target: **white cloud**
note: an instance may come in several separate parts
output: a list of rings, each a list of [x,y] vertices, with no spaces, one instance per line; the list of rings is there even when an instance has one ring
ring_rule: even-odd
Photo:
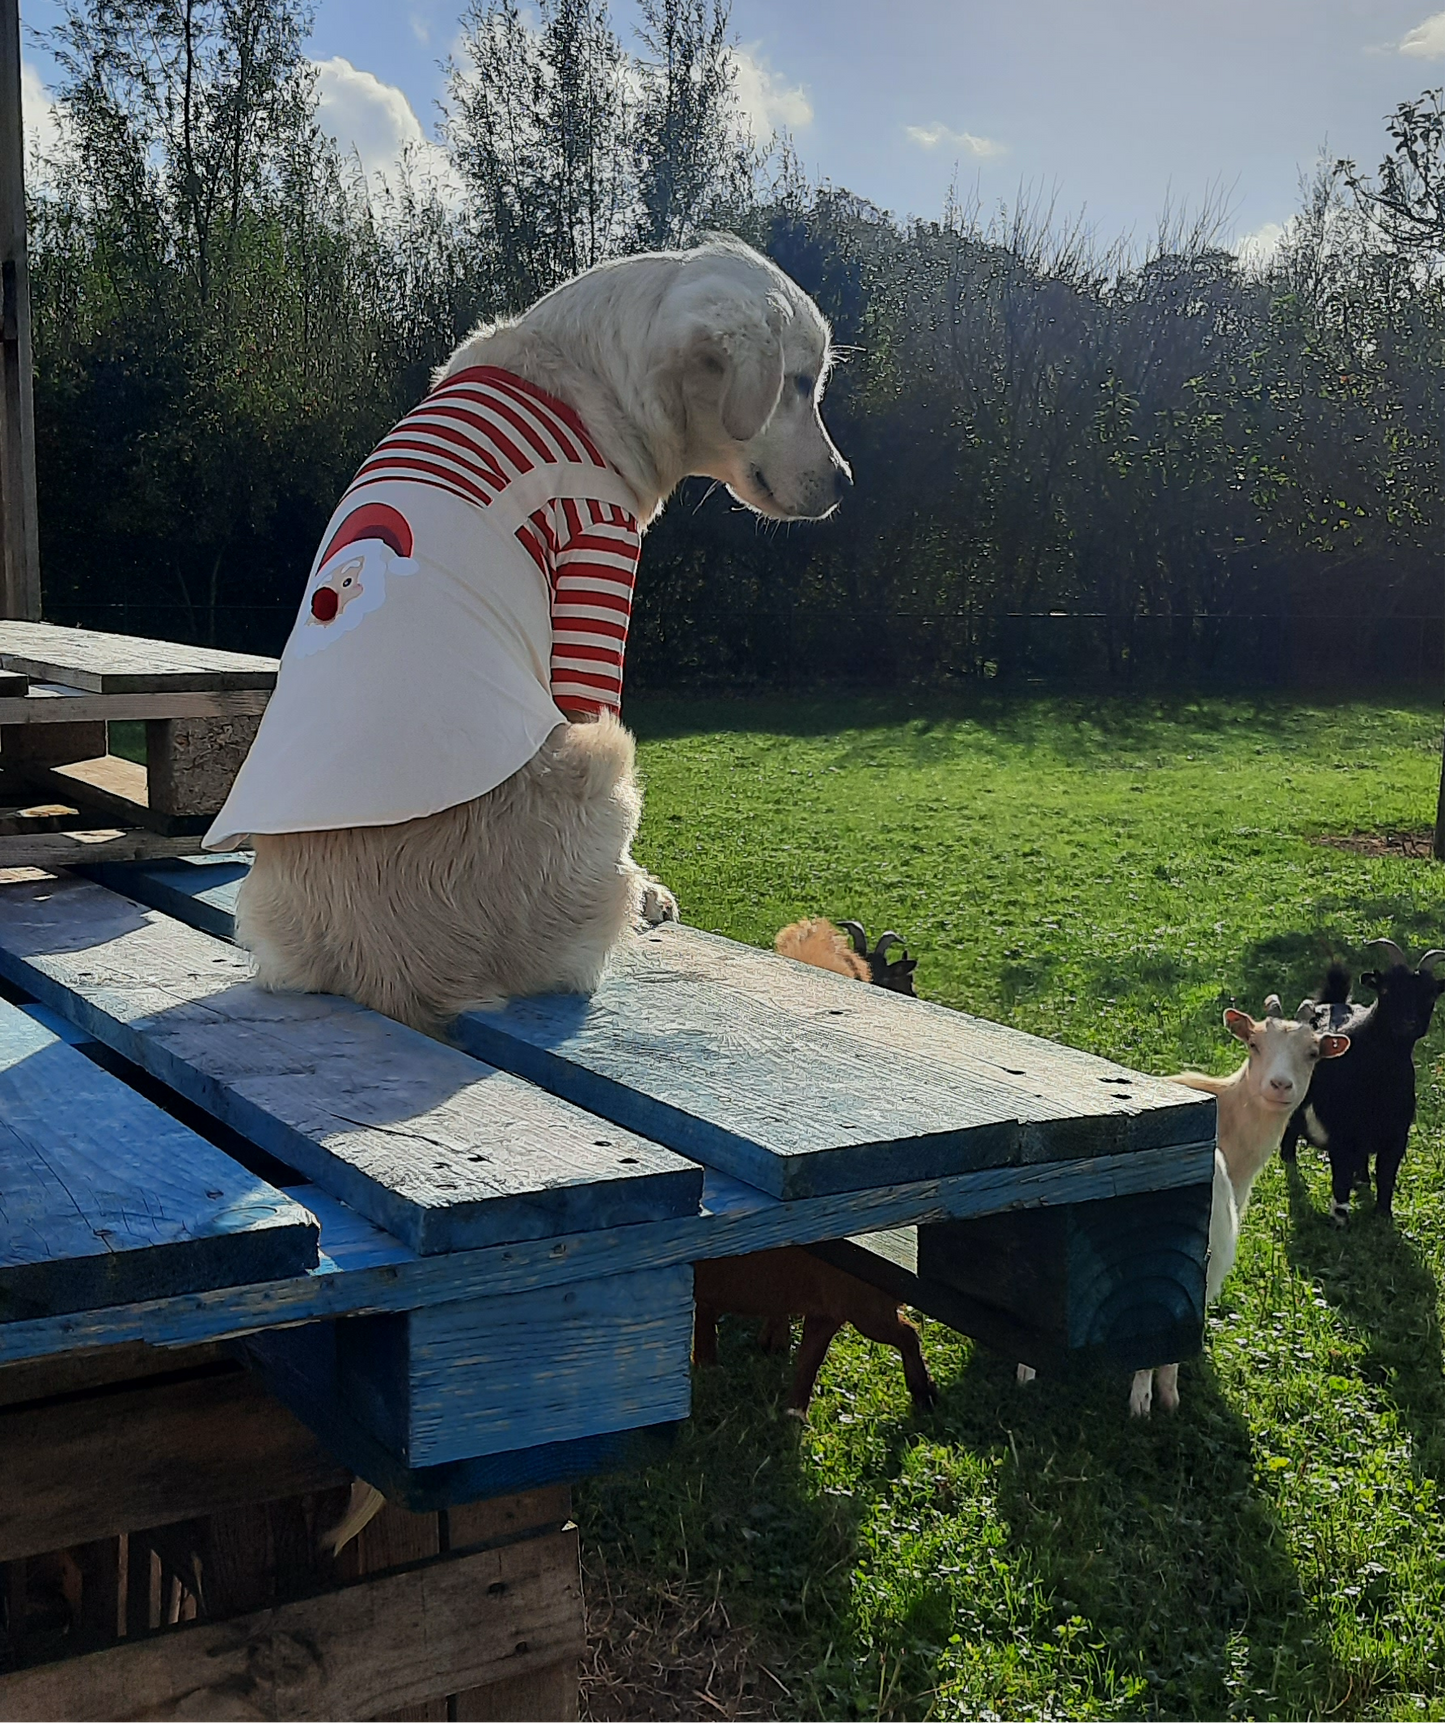
[[[1398,53],[1415,57],[1431,59],[1445,57],[1445,10],[1432,15],[1408,32],[1398,44]]]
[[[42,157],[54,154],[60,142],[60,132],[55,105],[34,66],[27,61],[22,61],[22,108],[27,168],[37,150]]]
[[[745,124],[755,141],[764,143],[778,131],[796,131],[806,129],[813,122],[814,112],[808,93],[802,85],[790,86],[768,66],[755,47],[740,46],[732,51],[735,96]]]
[[[1268,266],[1285,236],[1286,227],[1278,222],[1265,222],[1250,233],[1240,236],[1234,242],[1233,249],[1241,264],[1247,268]]]
[[[461,190],[444,150],[427,138],[405,94],[398,87],[381,82],[373,73],[356,68],[346,58],[338,56],[317,63],[318,122],[344,152],[354,152],[369,182],[378,176],[388,184],[396,184],[404,152],[421,178],[434,181],[445,199],[458,198]]]
[[[905,131],[908,138],[925,150],[931,150],[943,145],[982,160],[997,157],[1006,152],[1006,146],[995,140],[963,131],[956,131],[940,122],[927,126],[906,126]]]

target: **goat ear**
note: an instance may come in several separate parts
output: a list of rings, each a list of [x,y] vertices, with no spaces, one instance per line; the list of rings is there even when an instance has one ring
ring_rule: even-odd
[[[1246,1012],[1231,1008],[1226,1010],[1223,1015],[1224,1026],[1233,1037],[1241,1041],[1247,1041],[1255,1026],[1252,1017]]]
[[[1331,1033],[1320,1036],[1320,1059],[1336,1058],[1348,1052],[1351,1044],[1349,1036]]]
[[[1359,979],[1361,984],[1378,993],[1380,989],[1380,976],[1378,971],[1370,971],[1361,973]]]

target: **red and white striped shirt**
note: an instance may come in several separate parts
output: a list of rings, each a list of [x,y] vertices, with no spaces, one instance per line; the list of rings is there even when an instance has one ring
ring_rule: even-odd
[[[389,479],[435,486],[485,509],[523,475],[563,462],[612,473],[574,410],[527,382],[495,367],[477,366],[449,375],[392,429],[362,465],[343,499],[360,499],[370,485]],[[564,712],[595,715],[602,709],[620,710],[623,663],[642,536],[635,516],[616,503],[589,499],[584,478],[577,498],[551,499],[531,513],[515,534],[549,585],[552,623],[551,695]]]
[[[505,371],[479,366],[450,375],[396,425],[364,462],[334,512],[311,570],[273,694],[250,752],[203,847],[231,848],[243,835],[384,825],[416,819],[485,794],[525,765],[564,719],[617,710],[641,538],[635,496],[567,406]]]

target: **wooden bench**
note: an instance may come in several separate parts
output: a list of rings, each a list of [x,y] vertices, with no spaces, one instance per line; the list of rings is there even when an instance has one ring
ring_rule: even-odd
[[[811,1247],[1040,1370],[1142,1366],[1190,1356],[1200,1345],[1214,1122],[1213,1100],[1038,1039],[673,926],[630,940],[594,998],[533,1000],[460,1020],[448,1047],[339,999],[262,994],[228,935],[245,860],[190,858],[20,878],[0,887],[0,979],[10,990],[7,1079],[28,1095],[73,1087],[75,1117],[124,1119],[128,1197],[97,1185],[95,1213],[124,1212],[184,1154],[191,1167],[170,1233],[158,1224],[98,1280],[95,1245],[68,1244],[58,1187],[44,1187],[58,1230],[13,1266],[27,1302],[0,1306],[0,1380],[116,1361],[111,1396],[137,1356],[174,1355],[182,1372],[122,1392],[189,1395],[197,1419],[241,1394],[262,1396],[282,1502],[250,1481],[206,1512],[184,1490],[175,1497],[186,1535],[163,1534],[144,1469],[124,1521],[60,1515],[66,1535],[135,1539],[133,1629],[70,1664],[42,1662],[0,1678],[0,1715],[105,1715],[99,1695],[127,1657],[156,1706],[211,1655],[222,1687],[235,1673],[219,1646],[248,1645],[251,1715],[324,1716],[358,1703],[353,1689],[283,1670],[286,1635],[355,1633],[359,1610],[433,1608],[496,1652],[486,1601],[445,1568],[476,1505],[554,1492],[540,1540],[564,1536],[553,1512],[570,1481],[659,1452],[690,1408],[691,1263],[790,1243]],[[389,1497],[380,1564],[349,1580],[394,1591],[306,1609],[347,1588],[317,1568],[315,1532],[340,1479],[355,1473]],[[408,1646],[390,1636],[375,1710],[449,1701],[456,1715],[497,1715],[499,1663],[407,1667]],[[229,1513],[249,1526],[250,1584],[214,1592],[242,1636],[219,1640],[184,1575],[223,1569],[236,1535]],[[273,1251],[264,1269],[228,1257],[238,1191],[257,1216],[246,1247]],[[578,1642],[574,1546],[552,1543],[552,1584],[574,1587],[568,1658]],[[41,1434],[44,1405],[28,1402],[30,1455],[72,1453]],[[104,1574],[132,1559],[95,1555],[100,1614],[118,1620]],[[0,1465],[20,1442],[18,1414],[0,1413]],[[78,1669],[94,1656],[118,1660],[103,1681]]]
[[[276,660],[32,622],[0,620],[0,866],[63,865],[82,856],[124,858],[184,853],[218,812],[256,732],[277,676]],[[141,764],[111,752],[108,725],[118,722],[144,722],[146,761]]]

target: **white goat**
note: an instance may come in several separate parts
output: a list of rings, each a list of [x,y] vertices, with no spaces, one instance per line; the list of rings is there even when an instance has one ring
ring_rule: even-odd
[[[1195,1072],[1180,1073],[1169,1080],[1217,1097],[1217,1130],[1206,1278],[1206,1300],[1213,1303],[1234,1263],[1241,1224],[1256,1177],[1279,1146],[1292,1111],[1304,1101],[1317,1060],[1336,1057],[1349,1050],[1349,1037],[1315,1032],[1312,1001],[1303,1002],[1294,1020],[1284,1020],[1278,995],[1266,999],[1264,1020],[1254,1020],[1247,1012],[1231,1009],[1223,1013],[1226,1030],[1250,1048],[1245,1062],[1229,1077],[1221,1078]],[[1171,1412],[1179,1405],[1177,1362],[1136,1372],[1131,1388],[1130,1409],[1134,1416],[1150,1415],[1156,1380],[1160,1405]],[[1033,1380],[1036,1371],[1020,1363],[1017,1374],[1021,1384]]]
[[[1223,1020],[1229,1033],[1249,1047],[1248,1058],[1230,1077],[1220,1078],[1194,1072],[1180,1073],[1170,1080],[1217,1097],[1217,1145],[1215,1153],[1205,1300],[1213,1303],[1235,1262],[1240,1228],[1256,1177],[1278,1149],[1291,1113],[1304,1101],[1317,1061],[1346,1053],[1350,1044],[1348,1036],[1316,1033],[1312,1001],[1303,1001],[1294,1020],[1284,1020],[1279,997],[1272,994],[1265,1002],[1265,1018],[1259,1022],[1243,1011],[1227,1010]],[[1175,1410],[1179,1403],[1177,1363],[1136,1372],[1130,1394],[1130,1410],[1136,1417],[1149,1415],[1156,1381],[1159,1401],[1164,1410]]]

